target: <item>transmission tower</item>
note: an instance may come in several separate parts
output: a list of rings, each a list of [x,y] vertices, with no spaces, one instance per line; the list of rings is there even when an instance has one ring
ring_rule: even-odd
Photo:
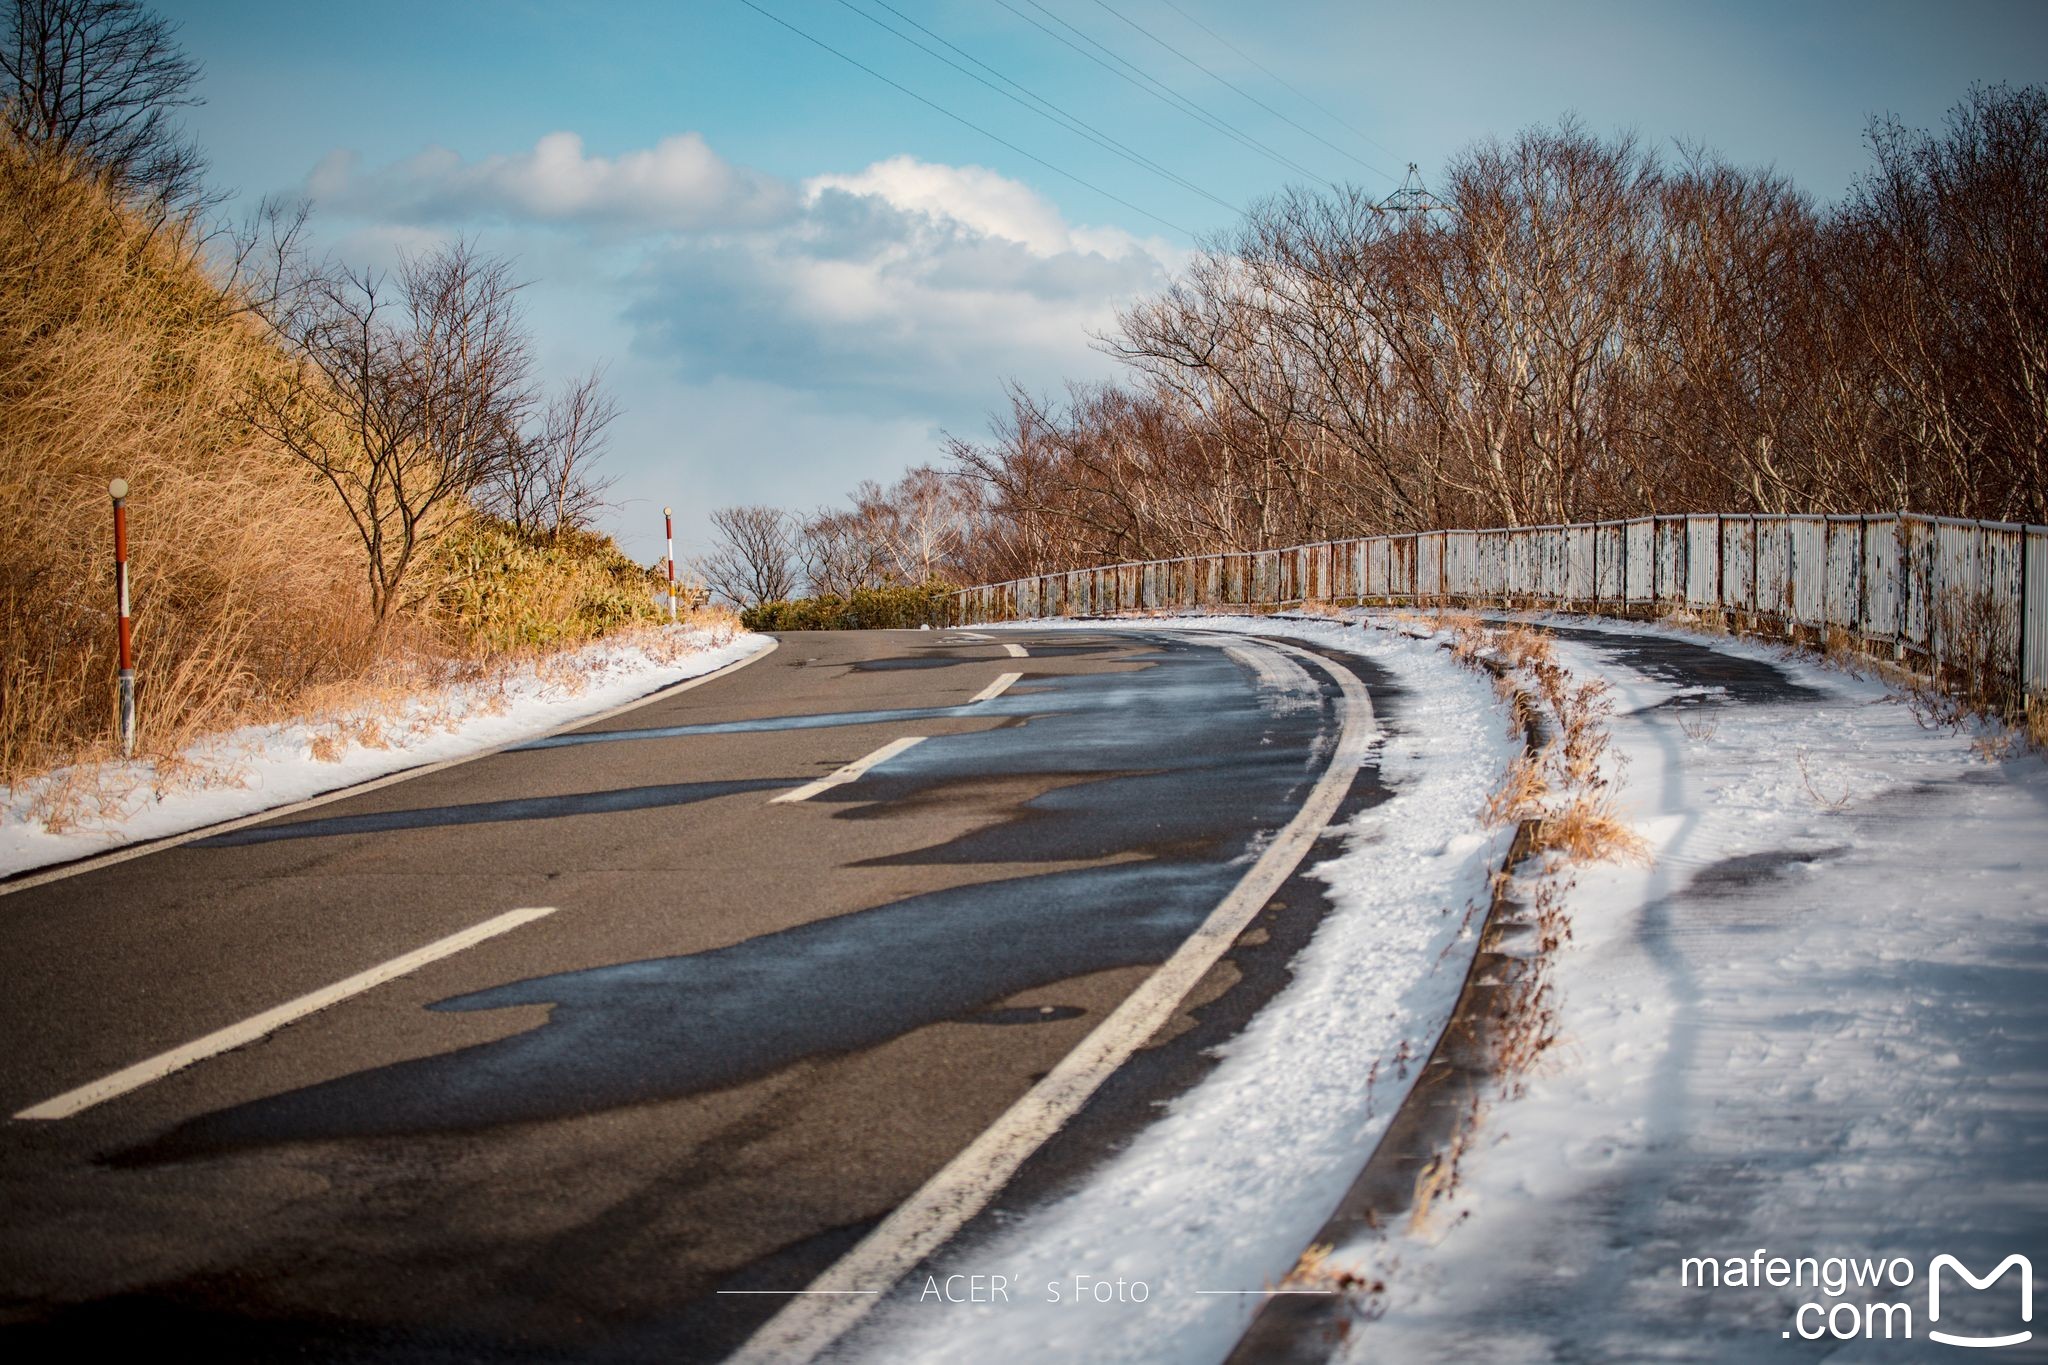
[[[1452,205],[1434,195],[1422,182],[1417,164],[1412,162],[1407,164],[1407,173],[1401,185],[1376,206],[1379,211],[1401,215],[1405,218],[1410,215],[1425,215],[1432,212],[1453,212]]]

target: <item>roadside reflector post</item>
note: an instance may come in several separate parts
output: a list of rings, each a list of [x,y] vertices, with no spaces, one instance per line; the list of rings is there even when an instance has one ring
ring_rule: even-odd
[[[135,672],[133,664],[125,502],[129,489],[126,479],[116,477],[110,481],[109,489],[113,505],[117,604],[118,674],[118,721],[120,741],[124,757],[133,757],[136,735]]]
[[[666,564],[669,612],[672,625],[677,621],[673,540],[672,509],[666,505],[663,509],[666,544]]]

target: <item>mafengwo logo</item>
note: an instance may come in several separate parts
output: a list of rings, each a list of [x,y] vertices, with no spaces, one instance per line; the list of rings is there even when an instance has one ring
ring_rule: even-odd
[[[2023,1330],[1996,1337],[1979,1337],[1950,1334],[1937,1329],[1932,1325],[1939,1321],[1943,1270],[1951,1269],[1973,1289],[1986,1290],[2017,1267],[2020,1292],[2020,1321],[2031,1323],[2033,1288],[2031,1264],[2027,1257],[2016,1253],[2009,1256],[1987,1275],[1980,1278],[1951,1254],[1937,1255],[1929,1265],[1928,1313],[1929,1339],[1953,1346],[1993,1348],[2019,1344],[2031,1340],[2031,1330]]]

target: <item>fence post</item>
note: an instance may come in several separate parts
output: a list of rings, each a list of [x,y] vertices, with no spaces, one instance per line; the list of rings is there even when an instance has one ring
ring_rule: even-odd
[[[118,714],[119,739],[124,757],[133,757],[136,739],[135,671],[133,664],[125,501],[129,491],[127,480],[118,477],[111,480],[109,486],[113,509],[116,592],[117,596]]]
[[[1653,513],[1650,518],[1651,534],[1651,575],[1649,609],[1649,616],[1654,619],[1658,613],[1659,568],[1661,561],[1661,537],[1657,516]]]
[[[1619,602],[1621,615],[1626,616],[1630,600],[1629,575],[1631,529],[1629,523],[1624,519],[1621,529],[1621,565]]]
[[[1906,648],[1910,623],[1910,611],[1912,578],[1906,517],[1902,508],[1894,521],[1895,555],[1900,580],[1898,595],[1899,604],[1895,641],[1894,659],[1902,661],[1906,658]]]
[[[1600,523],[1596,521],[1593,525],[1592,536],[1592,581],[1590,599],[1597,612],[1600,601],[1599,557],[1600,537]],[[1567,557],[1567,588],[1569,585],[1569,541],[1570,533],[1566,531]]]
[[[2030,581],[2029,566],[2031,558],[2031,528],[2022,521],[2018,535],[2019,579],[2018,627],[2016,647],[2015,694],[2022,717],[2026,716],[2028,699],[2027,675],[2030,634],[2028,628],[2030,613],[2030,599],[2039,586]]]
[[[663,510],[666,546],[666,568],[668,603],[671,624],[675,624],[677,620],[672,519],[672,509],[665,505]]]
[[[1750,522],[1750,553],[1751,575],[1749,606],[1753,618],[1762,611],[1759,603],[1760,587],[1760,566],[1761,552],[1760,529],[1757,516],[1751,513]]]
[[[1867,579],[1868,535],[1867,516],[1858,513],[1855,563],[1857,580],[1856,589],[1856,602],[1851,625],[1852,634],[1867,639],[1865,627],[1867,620]]]

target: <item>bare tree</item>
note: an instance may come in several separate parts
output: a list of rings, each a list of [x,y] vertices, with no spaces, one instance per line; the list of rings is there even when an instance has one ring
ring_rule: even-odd
[[[716,538],[712,551],[693,562],[697,573],[712,591],[740,608],[791,597],[797,586],[793,562],[794,542],[790,516],[776,508],[754,505],[718,509],[710,515]]]
[[[603,452],[609,428],[619,412],[615,399],[604,390],[602,371],[596,370],[573,382],[543,407],[527,429],[506,434],[506,457],[477,497],[481,506],[503,518],[524,535],[550,537],[585,526],[602,505],[613,480],[596,476],[593,468]]]
[[[192,91],[201,70],[176,44],[174,25],[132,0],[9,0],[0,23],[0,105],[7,129],[21,144],[67,158],[103,177],[115,192],[173,213],[205,204],[204,160],[176,123],[173,110],[200,102]]]
[[[1960,514],[2037,521],[2048,516],[2048,89],[1977,87],[1951,112],[1944,136],[1908,130],[1893,119],[1875,121],[1870,134],[1877,165],[1851,192],[1837,226],[1848,268],[1842,275],[1859,338],[1882,367],[1881,395],[1896,439],[1914,451],[1922,471],[1914,490],[1929,503]]]
[[[546,496],[547,534],[583,528],[601,506],[613,479],[596,477],[593,467],[604,451],[609,427],[619,414],[616,400],[604,389],[602,370],[595,370],[573,382],[546,406],[541,429],[542,459],[540,480]]]
[[[846,597],[861,589],[875,587],[886,581],[886,552],[869,521],[859,510],[823,508],[802,522],[795,533],[795,550],[806,584],[811,594]]]
[[[518,313],[509,265],[459,242],[404,261],[393,280],[366,270],[319,271],[302,279],[276,318],[281,336],[301,362],[288,376],[257,388],[248,413],[251,422],[313,468],[339,496],[361,536],[374,612],[381,623],[405,598],[406,577],[464,500],[485,487],[517,453],[517,434],[534,402],[527,339]]]

